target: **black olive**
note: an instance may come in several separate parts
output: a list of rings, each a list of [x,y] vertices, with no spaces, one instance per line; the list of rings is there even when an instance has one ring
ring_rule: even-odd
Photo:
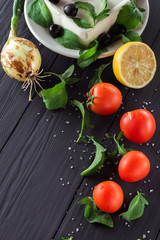
[[[55,4],[56,4],[61,0],[48,0],[51,2]]]
[[[102,33],[98,36],[97,40],[99,43],[99,47],[106,47],[110,45],[112,41],[112,36],[108,33]]]
[[[50,35],[54,38],[60,37],[63,33],[64,31],[64,29],[60,26],[56,24],[52,24],[54,25],[51,25],[49,29]]]
[[[64,12],[67,16],[71,17],[75,17],[77,15],[78,9],[76,5],[71,3],[72,4],[68,4],[64,6]]]
[[[124,25],[120,24],[117,24],[113,25],[109,31],[109,33],[116,35],[123,34],[126,32],[126,27]]]

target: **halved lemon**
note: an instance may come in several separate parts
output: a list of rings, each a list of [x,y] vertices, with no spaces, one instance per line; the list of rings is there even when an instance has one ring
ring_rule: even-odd
[[[156,63],[156,59],[154,53],[148,45],[144,43],[140,42],[130,42],[126,44],[125,44],[117,50],[114,56],[113,61],[113,69],[115,76],[119,82],[128,87],[137,89],[145,87],[153,78],[156,71],[157,64]]]

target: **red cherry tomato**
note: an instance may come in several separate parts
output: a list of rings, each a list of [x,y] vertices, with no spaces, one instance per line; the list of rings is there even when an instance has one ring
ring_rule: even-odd
[[[112,114],[117,111],[121,104],[122,100],[122,95],[119,89],[113,85],[109,83],[99,83],[95,85],[94,85],[89,92],[88,96],[89,95],[91,98],[92,96],[94,97],[92,101],[93,105],[89,104],[90,109],[95,113],[101,115],[107,115]]]
[[[121,207],[124,198],[122,188],[116,182],[112,181],[106,181],[98,184],[95,188],[93,192],[93,199],[97,207],[103,211],[108,213],[112,213],[117,211]]]
[[[129,140],[136,143],[142,143],[146,142],[152,137],[154,133],[156,128],[156,124],[155,120],[153,116],[149,111],[142,109],[138,109],[133,111],[125,113],[122,117],[120,121],[120,125],[121,131],[123,131],[125,137]]]
[[[138,151],[131,151],[127,153],[121,158],[121,159],[119,163],[118,170],[120,176],[124,181],[131,182],[136,182],[146,177],[148,174],[150,170],[150,162],[149,160],[142,152]]]

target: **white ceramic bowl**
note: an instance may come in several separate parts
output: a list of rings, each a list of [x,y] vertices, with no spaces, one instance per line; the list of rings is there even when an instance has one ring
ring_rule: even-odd
[[[28,26],[28,27],[37,40],[43,44],[45,46],[51,50],[62,55],[73,58],[78,58],[79,56],[79,51],[66,48],[61,45],[54,40],[50,35],[48,29],[46,29],[37,24],[28,17],[27,12],[27,8],[28,4],[33,0],[25,0],[24,13],[26,22]],[[145,28],[147,24],[149,16],[149,4],[148,0],[137,0],[137,5],[140,7],[145,9],[146,10],[144,13],[144,21],[143,25],[141,24],[134,30],[136,31],[141,35]],[[122,45],[122,42],[120,41],[115,42],[115,43],[108,47],[108,51],[103,53],[98,57],[101,58],[107,57],[113,55],[118,48]]]

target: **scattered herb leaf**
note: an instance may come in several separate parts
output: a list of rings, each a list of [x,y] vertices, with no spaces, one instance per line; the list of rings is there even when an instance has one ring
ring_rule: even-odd
[[[113,221],[110,215],[109,214],[97,209],[97,208],[94,202],[92,197],[86,197],[84,198],[78,202],[78,204],[82,204],[86,205],[85,207],[84,216],[89,223],[99,223],[107,226],[112,228],[114,226]]]
[[[77,63],[79,66],[79,67],[83,68],[88,66],[97,59],[100,54],[101,56],[101,53],[105,50],[98,50],[98,46],[99,44],[97,40],[93,41],[95,42],[94,46],[93,46],[88,50],[86,51],[82,54],[80,56],[77,61]]]
[[[44,1],[45,0],[33,0],[32,2],[28,4],[27,11],[28,16],[35,22],[40,25],[46,28],[49,28],[53,23],[52,17],[50,12]]]
[[[64,82],[60,82],[62,83],[57,84],[52,88],[47,89],[43,90],[40,91],[40,96],[42,96],[44,102],[47,109],[49,110],[53,110],[61,108],[64,108],[66,106],[68,99],[68,95],[66,89],[66,83]]]
[[[102,73],[105,68],[111,64],[111,62],[107,63],[109,64],[104,64],[100,66],[100,67],[95,70],[95,74],[94,75],[90,81],[88,87],[89,89],[93,87],[94,85],[98,83],[102,83],[101,76]]]
[[[142,13],[144,9],[142,10],[141,8],[139,9],[136,4],[136,1],[131,0],[131,4],[127,5],[124,5],[120,11],[117,18],[116,22],[117,24],[121,24],[126,26],[127,30],[133,29],[138,26],[138,25],[141,21],[142,25],[144,22],[144,18],[143,13]]]
[[[62,237],[61,239],[64,240],[72,240],[74,238],[72,237],[66,239]]]
[[[59,74],[51,72],[47,72],[44,74],[48,74],[57,76],[62,82],[66,82],[67,85],[71,85],[77,83],[79,80],[79,78],[71,78],[72,73],[73,74],[75,66],[73,65],[71,65],[63,74]]]
[[[99,171],[99,170],[103,164],[105,159],[105,153],[106,149],[97,141],[95,140],[93,136],[88,136],[88,138],[92,140],[92,141],[96,147],[96,153],[93,161],[91,165],[85,170],[80,174],[83,176],[89,176],[94,174]]]
[[[81,137],[84,141],[84,138],[82,136],[83,132],[90,129],[94,128],[94,126],[90,124],[90,117],[89,113],[84,107],[82,103],[77,100],[75,100],[71,102],[72,105],[78,107],[81,112],[82,116],[82,122],[81,131],[77,140],[77,143],[80,139],[81,141]]]
[[[116,134],[113,135],[113,138],[111,135],[110,137],[108,133],[105,134],[106,139],[107,138],[111,138],[115,141],[116,145],[116,149],[110,154],[107,156],[107,159],[111,159],[112,158],[117,157],[118,153],[119,154],[122,156],[124,156],[127,152],[132,151],[133,151],[133,150],[129,148],[125,148],[123,143],[121,146],[119,143],[119,142],[123,136],[123,132],[120,132],[117,137],[116,139]]]
[[[144,211],[145,205],[149,205],[148,201],[143,197],[144,194],[137,192],[137,194],[132,200],[129,205],[129,207],[127,211],[123,213],[120,214],[120,217],[121,215],[123,219],[128,221],[137,219],[141,217],[143,215]]]

